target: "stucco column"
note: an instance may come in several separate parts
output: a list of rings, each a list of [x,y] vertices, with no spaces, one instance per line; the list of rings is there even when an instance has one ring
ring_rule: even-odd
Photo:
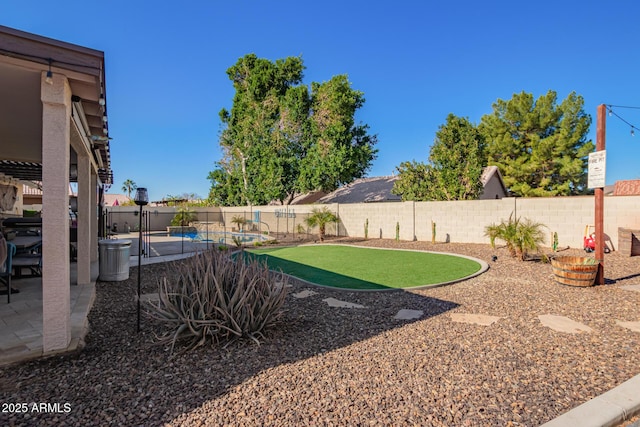
[[[89,157],[86,153],[78,153],[78,166],[78,207],[77,230],[78,239],[77,244],[77,285],[86,285],[91,283],[91,252],[91,243],[90,239],[91,233],[92,212],[91,207],[91,165]]]
[[[41,77],[41,98],[43,105],[42,127],[43,131],[42,138],[43,226],[43,268],[42,280],[43,296],[43,349],[44,353],[67,348],[70,342],[70,262],[69,239],[69,180],[71,92],[69,84],[64,75],[53,73],[53,84],[46,83],[44,71]]]
[[[90,216],[91,220],[90,231],[90,260],[92,263],[98,261],[98,217],[97,213],[98,201],[98,178],[96,173],[92,169],[90,188]]]

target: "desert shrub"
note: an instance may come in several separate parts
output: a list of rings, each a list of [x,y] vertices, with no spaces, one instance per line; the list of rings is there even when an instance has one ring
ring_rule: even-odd
[[[148,312],[150,316],[164,324],[168,329],[158,338],[161,344],[171,344],[171,354],[177,341],[183,341],[187,344],[183,351],[188,351],[203,345],[209,341],[215,344],[223,341],[228,342],[242,338],[249,338],[259,343],[265,329],[275,324],[281,316],[281,308],[285,300],[288,278],[281,274],[270,272],[266,265],[255,261],[237,261],[226,252],[219,251],[214,249],[189,258],[178,268],[176,280],[170,280],[165,277],[159,281],[159,301],[150,305]]]
[[[241,237],[237,236],[232,236],[232,241],[236,247],[241,248],[245,247],[244,246],[244,243]]]
[[[539,247],[544,241],[544,235],[542,230],[543,224],[537,223],[529,219],[520,220],[520,218],[514,218],[512,213],[507,221],[503,221],[499,224],[491,224],[485,228],[485,236],[489,237],[491,246],[495,248],[495,239],[503,240],[512,257],[517,257],[524,261],[530,251],[539,252]]]
[[[304,226],[304,225],[300,223],[296,225],[296,232],[299,234],[305,234],[307,231]]]

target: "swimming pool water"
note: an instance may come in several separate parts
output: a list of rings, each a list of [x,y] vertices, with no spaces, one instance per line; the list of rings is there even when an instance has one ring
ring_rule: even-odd
[[[175,234],[172,236],[188,238],[193,241],[212,242],[228,244],[232,244],[234,241],[234,237],[239,239],[243,243],[252,243],[258,241],[260,242],[269,240],[271,239],[267,236],[259,234],[228,232],[213,232],[205,233],[202,232],[198,233],[181,233]]]

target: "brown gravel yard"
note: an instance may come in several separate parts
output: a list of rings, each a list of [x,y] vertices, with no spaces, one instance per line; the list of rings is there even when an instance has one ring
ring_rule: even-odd
[[[615,252],[605,256],[606,286],[576,289],[553,282],[550,264],[509,259],[505,249],[481,244],[437,244],[384,240],[352,241],[360,245],[432,250],[470,255],[488,261],[491,269],[478,277],[449,286],[405,292],[347,292],[294,283],[287,298],[283,322],[259,347],[245,340],[224,348],[208,346],[169,361],[167,349],[151,344],[159,328],[144,318],[142,333],[136,334],[136,268],[132,268],[129,281],[97,284],[97,298],[90,316],[91,329],[84,350],[74,355],[52,358],[0,369],[0,402],[70,403],[70,412],[54,414],[0,414],[0,425],[75,425],[294,426],[307,425],[536,426],[553,418],[640,373],[640,333],[619,326],[616,321],[640,321],[640,292],[620,288],[640,284],[640,257],[624,257]],[[594,331],[574,334],[557,332],[541,324],[538,315],[562,315],[589,326]],[[171,263],[143,266],[144,292],[154,292],[156,278],[175,270]],[[452,313],[484,314],[502,318],[489,326],[455,322]],[[415,320],[397,320],[393,318],[400,309],[423,310],[424,316]],[[335,308],[322,301],[329,297],[366,306],[362,308]],[[316,293],[303,299],[293,295],[309,289]],[[584,252],[569,249],[561,255],[580,255]]]

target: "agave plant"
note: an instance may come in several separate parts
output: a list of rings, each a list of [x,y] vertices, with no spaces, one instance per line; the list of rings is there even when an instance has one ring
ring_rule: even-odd
[[[522,221],[511,214],[507,222],[503,221],[499,224],[491,224],[485,228],[485,236],[489,237],[491,246],[495,248],[495,240],[498,239],[504,241],[508,250],[512,257],[517,257],[522,260],[526,259],[529,251],[539,251],[539,247],[544,241],[544,235],[541,228],[545,226],[526,218]]]
[[[214,249],[197,255],[186,260],[179,268],[175,282],[164,277],[159,283],[159,301],[148,306],[148,315],[166,325],[167,331],[159,337],[159,342],[165,344],[170,343],[172,355],[177,341],[186,341],[184,352],[203,345],[209,341],[216,343],[223,341],[228,342],[245,337],[259,343],[265,329],[272,326],[280,319],[281,311],[286,295],[287,276],[271,272],[265,264],[254,261],[233,258],[225,251],[219,251]]]

